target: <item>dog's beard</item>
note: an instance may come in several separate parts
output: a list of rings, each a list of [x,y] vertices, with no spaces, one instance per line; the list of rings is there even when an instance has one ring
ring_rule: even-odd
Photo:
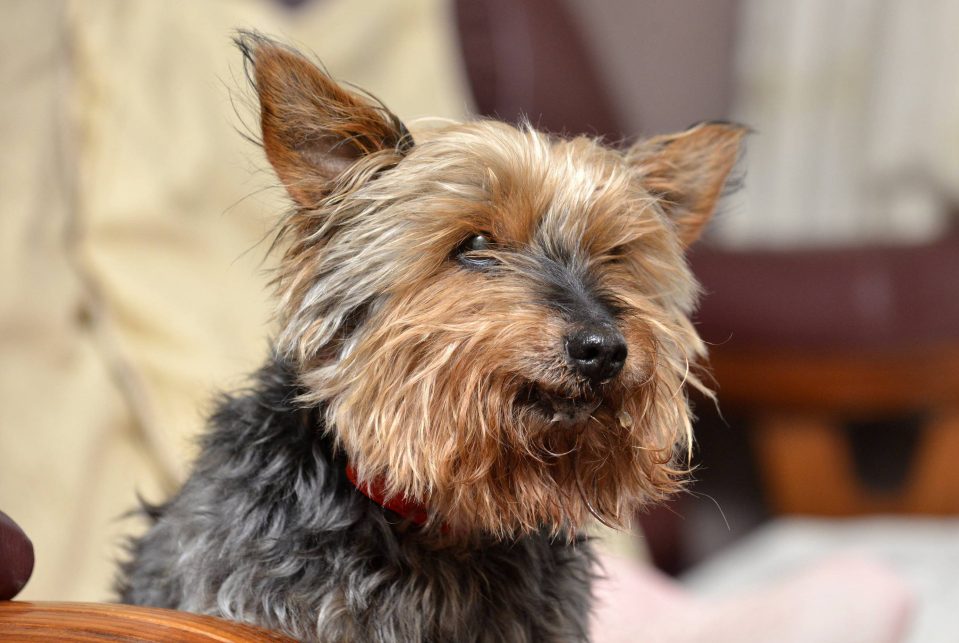
[[[387,493],[403,494],[429,507],[433,521],[453,533],[483,533],[503,538],[545,529],[558,533],[572,533],[594,518],[612,526],[626,528],[638,507],[659,500],[680,488],[683,475],[682,455],[689,433],[689,414],[683,387],[685,374],[657,359],[658,367],[635,383],[612,382],[599,392],[564,397],[561,393],[530,393],[541,389],[517,374],[503,371],[497,352],[485,350],[482,342],[457,342],[448,337],[447,341],[419,344],[390,341],[383,345],[404,350],[371,351],[385,359],[370,359],[368,344],[336,367],[327,367],[305,372],[301,378],[311,392],[327,405],[327,423],[361,478],[383,480]]]

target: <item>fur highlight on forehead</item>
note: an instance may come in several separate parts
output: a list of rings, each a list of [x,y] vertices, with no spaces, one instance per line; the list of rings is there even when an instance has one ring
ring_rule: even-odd
[[[416,132],[415,142],[398,118],[373,99],[342,87],[305,58],[262,37],[240,37],[260,102],[264,149],[296,205],[280,226],[281,265],[275,279],[281,326],[276,348],[295,365],[305,391],[300,403],[322,408],[333,436],[363,480],[383,479],[387,490],[428,504],[432,513],[428,528],[505,537],[544,528],[568,535],[593,518],[615,526],[627,526],[636,509],[680,489],[685,468],[682,455],[692,442],[686,385],[709,393],[696,374],[706,351],[689,318],[699,292],[683,255],[710,217],[738,153],[744,129],[726,124],[704,124],[676,134],[639,142],[623,154],[586,137],[564,139],[494,121],[449,124]],[[571,365],[569,341],[575,331],[612,328],[626,346],[621,371],[607,381],[589,381]],[[462,261],[464,242],[479,235],[489,244],[475,253],[480,263]],[[588,409],[563,421],[546,409]]]

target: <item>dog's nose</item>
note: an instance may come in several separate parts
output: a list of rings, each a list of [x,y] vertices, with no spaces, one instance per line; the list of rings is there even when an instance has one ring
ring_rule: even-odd
[[[573,368],[580,374],[595,384],[610,380],[622,370],[627,354],[627,348],[624,338],[614,327],[604,325],[579,330],[566,337],[566,351]]]

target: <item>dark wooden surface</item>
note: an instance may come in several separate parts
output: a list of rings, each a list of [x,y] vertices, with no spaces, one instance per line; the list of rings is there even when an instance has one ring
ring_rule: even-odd
[[[959,467],[955,466],[959,447],[959,347],[954,343],[893,351],[735,350],[717,346],[712,352],[711,361],[721,407],[752,417],[754,443],[767,497],[774,512],[839,516],[876,513],[959,514]],[[880,491],[866,487],[855,473],[852,445],[843,425],[849,420],[893,415],[914,412],[927,419],[919,429],[918,445],[914,453],[886,454],[890,457],[908,458],[908,475],[898,490]]]
[[[932,346],[908,347],[897,350],[872,351],[797,349],[734,349],[718,346],[710,350],[710,366],[718,386],[718,393],[724,407],[752,410],[758,408],[780,411],[804,411],[850,415],[883,412],[898,412],[959,403],[959,343],[944,343]]]
[[[254,627],[235,623],[216,618],[163,609],[138,607],[116,604],[36,602],[14,602],[0,601],[0,641],[7,643],[22,641],[93,642],[109,641],[118,642],[160,642],[207,643],[216,641],[233,643],[290,642],[295,640],[283,635]]]

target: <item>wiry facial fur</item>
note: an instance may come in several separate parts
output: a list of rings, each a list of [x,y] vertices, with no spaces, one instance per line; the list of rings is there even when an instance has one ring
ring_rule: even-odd
[[[584,638],[589,554],[580,534],[590,517],[625,527],[636,509],[679,488],[691,432],[685,386],[704,388],[695,373],[705,350],[689,319],[699,291],[683,256],[709,218],[737,155],[743,129],[729,124],[703,124],[681,133],[639,142],[623,154],[584,137],[565,139],[493,121],[445,125],[410,134],[397,118],[372,98],[344,89],[303,57],[254,34],[240,39],[259,98],[264,150],[296,204],[280,227],[281,264],[276,280],[281,325],[274,364],[260,376],[271,384],[224,404],[192,477],[176,499],[155,512],[156,525],[136,545],[121,586],[125,600],[245,618],[316,640],[466,640],[496,634],[511,640],[560,640]],[[590,381],[572,366],[568,345],[572,332],[614,327],[628,350],[622,370],[606,381]],[[383,510],[346,483],[342,471],[348,461],[363,479],[426,505],[431,518],[424,527],[393,532]],[[539,580],[529,587],[498,597],[498,584],[520,573]],[[481,233],[492,245],[464,256],[463,242]],[[281,437],[295,425],[303,452],[290,451]],[[541,623],[523,615],[549,606],[554,616]],[[381,614],[374,605],[401,598],[395,610]],[[256,486],[235,480],[237,470],[257,478]],[[473,601],[498,606],[477,613]],[[457,563],[466,579],[453,578]]]
[[[704,349],[687,317],[697,293],[672,224],[622,156],[587,139],[553,140],[539,132],[483,121],[423,134],[398,167],[370,181],[347,181],[355,188],[334,193],[314,209],[297,211],[286,224],[295,233],[278,282],[283,304],[280,349],[303,366],[301,380],[309,391],[306,401],[327,403],[327,423],[363,477],[388,479],[394,491],[426,502],[441,520],[458,528],[505,535],[549,525],[584,525],[591,508],[607,522],[623,526],[637,506],[676,490],[679,470],[673,458],[689,437],[689,422],[683,383],[699,384],[691,368]],[[624,371],[602,391],[605,401],[585,426],[557,428],[518,401],[530,382],[559,395],[582,395],[584,384],[566,364],[563,337],[578,320],[564,309],[563,298],[580,296],[586,308],[609,308],[630,349]],[[481,231],[495,239],[497,264],[484,271],[468,270],[450,257],[460,241]],[[635,421],[628,427],[617,419],[624,410]]]

